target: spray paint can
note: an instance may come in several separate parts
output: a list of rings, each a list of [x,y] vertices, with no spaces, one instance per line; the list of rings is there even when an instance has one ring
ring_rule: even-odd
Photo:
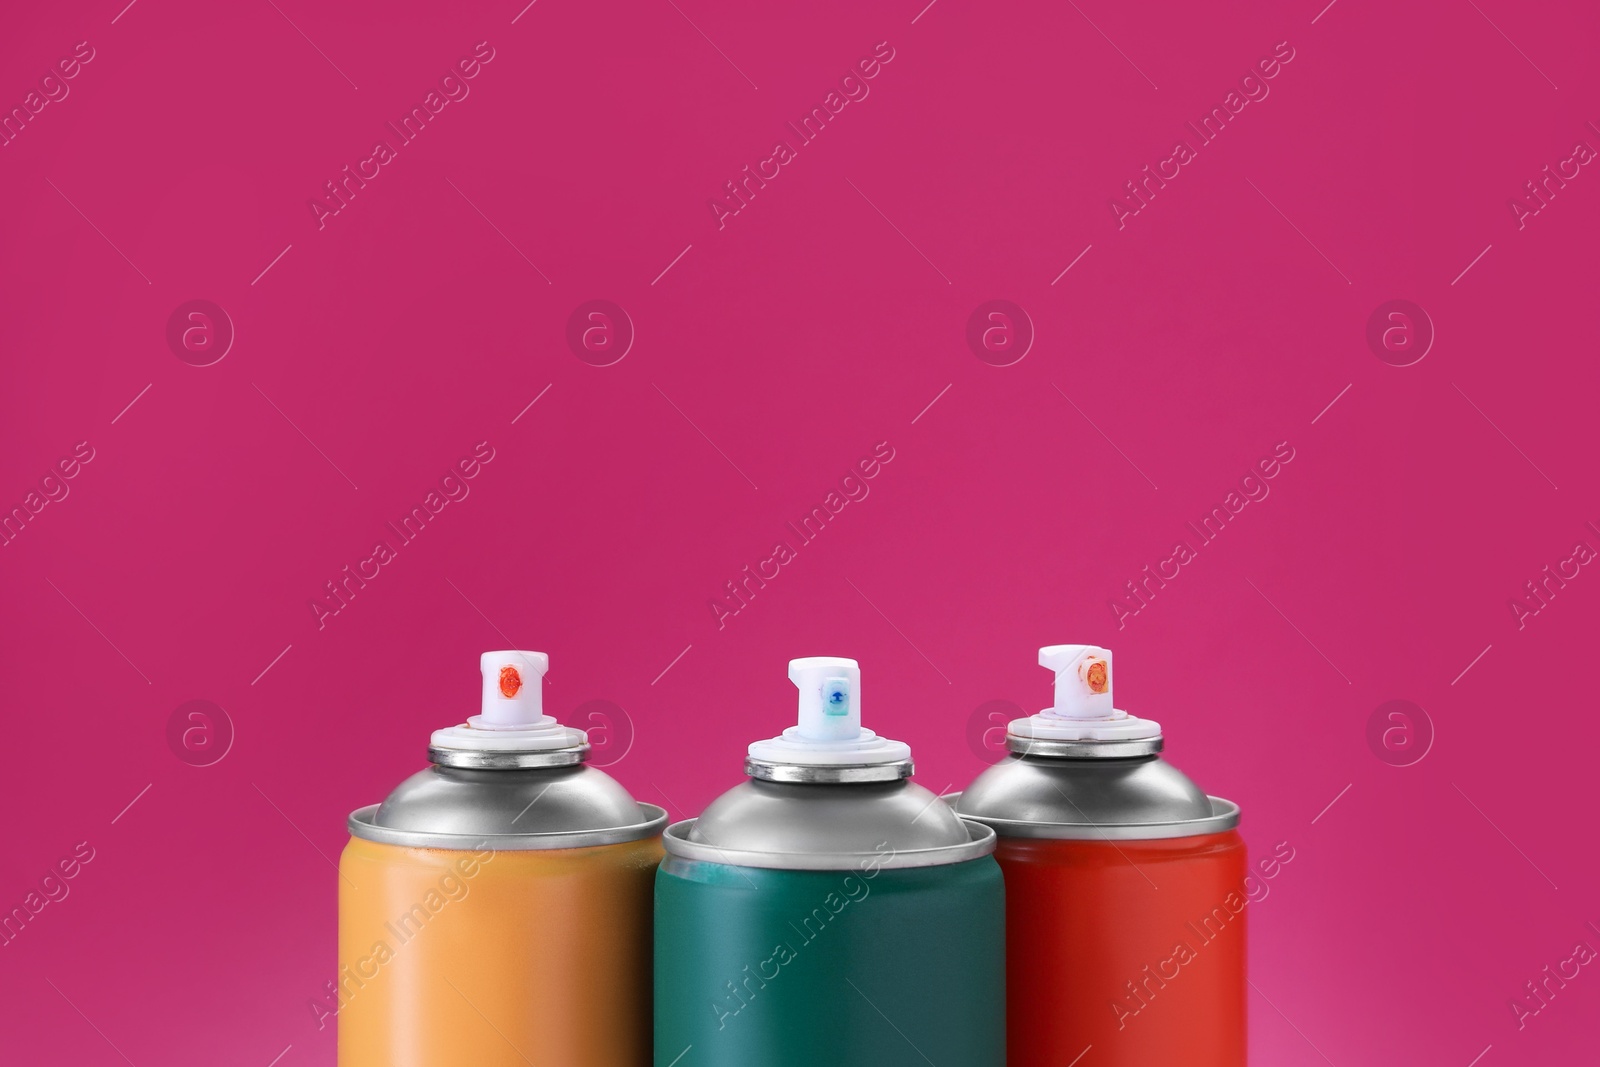
[[[1094,646],[1066,645],[1041,648],[1039,662],[1056,673],[1054,706],[1008,724],[1008,758],[984,771],[952,804],[960,814],[995,828],[1007,895],[1008,1051],[1012,1067],[1057,1067],[1083,1055],[1097,1067],[1130,1067],[1181,1063],[1188,1067],[1242,1067],[1246,1060],[1246,850],[1237,828],[1239,805],[1207,794],[1158,755],[1164,744],[1159,724],[1113,708],[1110,651]]]
[[[338,1003],[338,1061],[341,1067],[430,1067],[450,1063],[489,1067],[525,1067],[526,1063],[637,1067],[650,1060],[651,892],[666,812],[636,801],[611,776],[583,764],[589,750],[585,732],[563,726],[542,711],[541,685],[549,660],[540,652],[500,651],[482,655],[483,710],[461,725],[433,732],[428,753],[432,765],[401,783],[381,805],[363,807],[349,816],[350,841],[340,862]]]
[[[860,670],[855,660],[820,657],[791,661],[789,675],[800,691],[798,725],[749,747],[745,770],[751,779],[720,796],[699,817],[669,826],[656,886],[655,1029],[657,1067],[861,1067],[934,1061],[944,1067],[993,1067],[1004,1062],[1003,889],[991,829],[959,819],[933,792],[911,783],[911,749],[861,727]]]

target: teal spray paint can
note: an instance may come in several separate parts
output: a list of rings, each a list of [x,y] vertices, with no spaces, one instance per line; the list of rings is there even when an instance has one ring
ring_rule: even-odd
[[[666,857],[657,875],[655,937],[655,1061],[658,1067],[859,1067],[930,1062],[943,1067],[994,1067],[1004,1063],[1004,900],[992,829],[963,820],[933,793],[911,782],[911,749],[861,728],[860,671],[855,660],[818,657],[791,661],[789,676],[799,689],[799,725],[749,747],[745,782],[717,798],[699,818],[673,824],[665,834]]]

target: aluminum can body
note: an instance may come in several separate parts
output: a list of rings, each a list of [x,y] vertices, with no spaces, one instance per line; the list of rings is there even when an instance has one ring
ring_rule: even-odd
[[[340,1067],[434,1067],[441,1064],[470,1064],[474,1067],[525,1067],[525,1063],[639,1067],[650,1062],[650,923],[652,882],[661,851],[658,835],[643,839],[579,848],[526,850],[413,848],[353,838],[340,859],[339,942],[341,1007],[338,1015]]]
[[[1005,1062],[1005,896],[992,827],[961,819],[939,796],[914,783],[910,745],[878,735],[861,724],[859,663],[839,656],[791,659],[788,674],[798,691],[797,725],[747,747],[746,781],[717,796],[698,818],[673,823],[662,836],[666,857],[657,872],[655,927],[655,1061],[658,1067],[861,1067],[933,1062],[949,1067],[995,1067]]]
[[[990,825],[999,835],[996,853],[1006,885],[1009,1061],[1014,1067],[1058,1067],[1090,1049],[1100,1067],[1139,1067],[1169,1063],[1195,1067],[1243,1067],[1246,1061],[1246,912],[1248,903],[1246,846],[1238,831],[1239,805],[1207,794],[1159,756],[1160,738],[1102,747],[1075,743],[1055,746],[1024,738],[1008,758],[987,770],[951,802],[963,816]]]
[[[994,1067],[1005,1062],[1003,889],[1000,870],[991,855],[962,862],[902,869],[780,870],[668,857],[656,881],[656,1064],[774,1067],[862,1067],[931,1061],[951,1067]]]
[[[1237,830],[1189,837],[1121,841],[1002,837],[995,853],[1005,877],[1008,914],[1008,1026],[1010,1063],[1015,1067],[1054,1067],[1068,1062],[1088,1047],[1100,1067],[1146,1067],[1153,1064],[1183,1064],[1187,1067],[1242,1067],[1246,1056],[1246,850]]]
[[[441,1064],[522,1067],[531,1062],[599,1067],[641,1067],[651,1062],[651,928],[653,883],[667,814],[657,806],[638,803],[611,777],[581,764],[582,751],[505,757],[472,755],[470,766],[452,766],[450,753],[430,752],[436,764],[404,781],[384,802],[350,814],[351,837],[339,864],[339,972],[331,997],[337,1005],[339,1067],[436,1067]]]

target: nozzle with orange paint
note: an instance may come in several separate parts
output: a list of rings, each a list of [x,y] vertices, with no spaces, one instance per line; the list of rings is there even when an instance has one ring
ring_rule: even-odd
[[[436,763],[450,763],[471,758],[472,753],[553,753],[559,750],[573,750],[576,755],[588,751],[586,732],[561,725],[555,718],[543,713],[542,682],[550,664],[546,653],[520,650],[501,650],[481,654],[482,694],[480,713],[469,717],[466,723],[434,731],[430,741],[430,757]]]

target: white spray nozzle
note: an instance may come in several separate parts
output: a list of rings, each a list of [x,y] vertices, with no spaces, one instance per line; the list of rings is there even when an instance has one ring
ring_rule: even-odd
[[[514,650],[484,652],[480,659],[483,686],[480,720],[487,727],[511,727],[538,724],[543,717],[542,700],[542,679],[548,669],[548,656],[541,652]]]
[[[1056,741],[1115,741],[1158,738],[1161,732],[1159,723],[1131,715],[1114,707],[1112,687],[1112,655],[1109,649],[1090,645],[1053,645],[1039,649],[1039,663],[1055,673],[1053,705],[1032,716],[1012,721],[1008,728],[1010,733],[1020,737]]]
[[[482,694],[480,713],[469,717],[466,723],[433,732],[430,745],[435,749],[489,752],[534,752],[578,747],[587,743],[584,731],[562,726],[555,718],[542,713],[542,680],[548,669],[548,656],[542,652],[522,650],[500,650],[481,654]]]
[[[834,657],[811,657],[790,660],[789,677],[799,690],[798,734],[807,740],[824,741],[854,740],[861,734],[860,669],[856,660]]]
[[[1087,645],[1057,645],[1040,648],[1039,664],[1055,672],[1053,707],[1044,713],[1075,720],[1110,719],[1114,713],[1111,667],[1112,654],[1108,649]]]
[[[910,747],[904,743],[883,738],[861,725],[861,673],[857,660],[834,657],[812,657],[790,660],[789,677],[799,691],[797,725],[786,728],[780,736],[754,742],[747,748],[750,758],[766,763],[814,767],[871,766],[910,761]]]

